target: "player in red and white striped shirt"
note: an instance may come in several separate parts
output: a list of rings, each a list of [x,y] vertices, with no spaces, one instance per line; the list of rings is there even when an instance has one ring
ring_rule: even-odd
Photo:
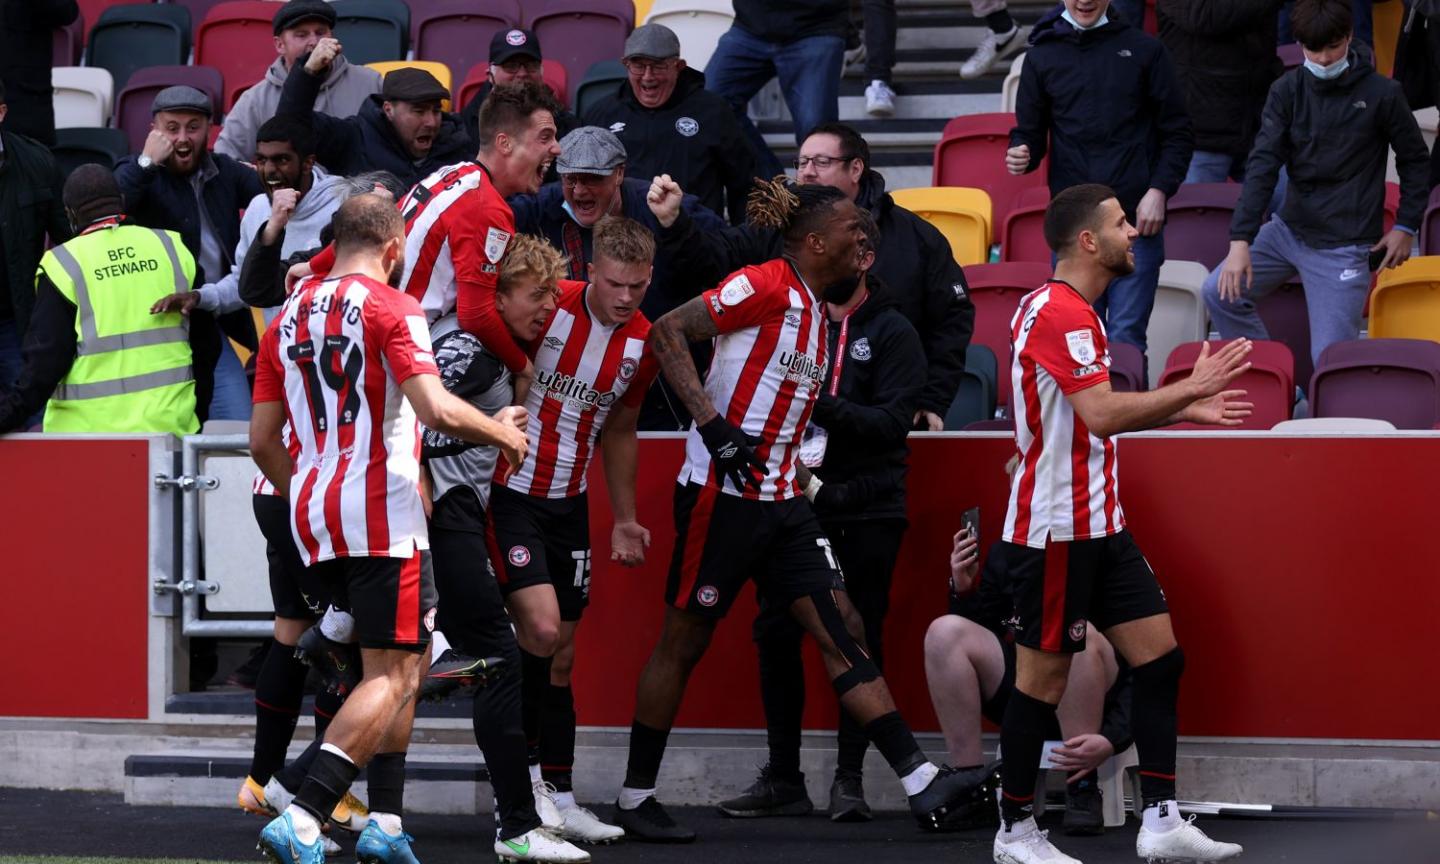
[[[734,273],[721,284],[663,316],[652,328],[651,343],[664,373],[695,420],[675,496],[676,539],[667,588],[667,611],[661,637],[640,679],[626,777],[618,803],[618,821],[632,840],[688,843],[695,833],[675,823],[655,798],[656,777],[689,674],[704,653],[714,628],[749,580],[792,614],[816,640],[840,700],[900,776],[914,812],[928,823],[969,795],[974,784],[962,773],[933,766],[921,752],[864,645],[863,626],[845,592],[843,576],[813,511],[794,478],[794,466],[804,429],[826,376],[825,302],[845,303],[858,288],[863,232],[857,206],[837,188],[793,185],[781,178],[758,185],[750,200],[750,221],[783,232],[785,257]],[[715,354],[703,386],[689,352],[689,341],[715,339]],[[664,196],[663,181],[657,181],[649,195]]]
[[[1051,202],[1045,217],[1045,238],[1058,257],[1054,279],[1022,299],[1012,323],[1012,371],[1019,464],[1014,473],[1004,529],[1004,561],[1018,619],[1016,689],[1007,706],[1002,727],[1003,773],[1002,824],[993,845],[996,862],[1074,864],[1037,830],[1032,811],[1041,750],[1066,684],[1072,655],[1084,649],[1087,620],[1101,631],[1134,669],[1133,725],[1145,810],[1136,850],[1141,858],[1216,862],[1240,854],[1240,846],[1214,842],[1181,818],[1175,800],[1176,699],[1183,663],[1161,587],[1126,528],[1118,499],[1118,465],[1112,435],[1180,421],[1234,426],[1251,413],[1242,391],[1225,388],[1248,368],[1249,341],[1238,339],[1211,355],[1204,349],[1189,378],[1152,392],[1118,393],[1111,390],[1106,335],[1093,306],[1111,281],[1134,270],[1133,241],[1138,235],[1110,188],[1091,184],[1066,189]]]
[[[418,484],[420,438],[416,418],[457,438],[499,446],[519,465],[528,446],[523,432],[524,408],[509,408],[495,421],[443,389],[431,351],[428,326],[417,302],[387,285],[404,264],[403,223],[391,202],[377,195],[360,195],[345,201],[333,218],[336,278],[308,280],[287,302],[264,335],[258,355],[250,438],[252,457],[279,493],[289,498],[296,541],[312,568],[320,567],[348,600],[365,675],[326,730],[325,741],[292,805],[261,832],[261,845],[277,861],[320,860],[320,828],[362,767],[368,766],[372,818],[357,844],[406,845],[400,818],[406,752],[422,658],[428,646],[436,600]],[[293,458],[281,435],[287,420],[298,444],[298,458]]]

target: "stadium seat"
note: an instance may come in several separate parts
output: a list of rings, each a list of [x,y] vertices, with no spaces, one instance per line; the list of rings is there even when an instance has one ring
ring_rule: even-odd
[[[559,60],[566,68],[571,78],[576,80],[597,61],[617,59],[622,55],[624,42],[634,25],[634,7],[631,0],[533,0],[527,7],[528,25],[540,42],[547,58]]]
[[[991,197],[991,224],[996,229],[1001,226],[1023,190],[1038,186],[1045,186],[1048,173],[1048,156],[1034,171],[1018,176],[1009,174],[1004,165],[1004,155],[1009,146],[1009,134],[1016,121],[1012,113],[988,113],[959,116],[949,121],[944,128],[941,141],[935,147],[932,174],[932,186],[965,186],[985,189]]]
[[[1410,338],[1440,340],[1440,256],[1415,257],[1396,268],[1381,270],[1377,284],[1371,295],[1369,313],[1369,336],[1380,338]]]
[[[569,88],[568,84],[569,76],[566,67],[558,61],[545,58],[542,62],[542,81],[549,87],[563,107],[569,107]]]
[[[1112,362],[1109,372],[1112,390],[1123,392],[1139,392],[1147,389],[1144,354],[1136,346],[1116,341],[1109,341],[1108,348]]]
[[[54,28],[52,35],[52,67],[65,67],[78,66],[83,57],[84,16],[82,12],[71,24]]]
[[[107,7],[88,35],[85,65],[105,68],[111,73],[115,88],[123,89],[133,71],[146,66],[183,64],[187,62],[191,43],[191,20],[186,7],[168,4],[137,3]]]
[[[1384,210],[1382,225],[1383,231],[1388,233],[1393,227],[1397,216],[1400,200],[1400,186],[1394,182],[1387,181],[1385,189]]]
[[[1207,312],[1201,291],[1209,271],[1202,265],[1194,261],[1167,260],[1162,265],[1154,304],[1147,329],[1148,354],[1153,361],[1149,365],[1149,381],[1152,388],[1158,386],[1165,359],[1180,344],[1206,338],[1209,329]]]
[[[892,190],[890,194],[895,204],[910,210],[937,228],[949,243],[955,260],[963,266],[988,262],[991,237],[991,204],[989,195],[983,189],[962,187],[919,187]]]
[[[1418,242],[1419,246],[1417,254],[1422,255],[1435,255],[1440,254],[1440,185],[1431,192],[1419,231]]]
[[[1166,257],[1179,260],[1196,261],[1211,269],[1219,265],[1228,254],[1230,238],[1229,234],[1230,220],[1243,188],[1241,184],[1227,183],[1183,184],[1167,203],[1167,219],[1164,233]]]
[[[65,66],[51,68],[53,95],[53,104],[56,128],[105,126],[109,122],[114,93],[113,79],[106,69],[98,67],[78,67]]]
[[[1238,427],[1222,427],[1185,423],[1176,424],[1166,428],[1177,430],[1214,430],[1232,428],[1267,430],[1277,423],[1291,418],[1295,396],[1294,361],[1290,351],[1283,343],[1257,339],[1248,360],[1253,366],[1233,381],[1230,388],[1247,391],[1245,400],[1254,404],[1253,414]],[[1198,341],[1180,344],[1170,354],[1160,380],[1160,387],[1189,377],[1203,343]],[[1227,344],[1228,340],[1209,341],[1212,354]]]
[[[1012,60],[1011,66],[1002,83],[1001,104],[1001,112],[1014,113],[1018,100],[1018,89],[1026,52],[1022,52]]]
[[[468,71],[456,95],[455,104],[458,110],[468,104],[487,81],[489,66],[488,61],[477,64]],[[567,78],[565,68],[556,61],[544,60],[542,64],[542,79],[563,106],[566,105]]]
[[[240,94],[263,78],[268,67],[276,58],[272,23],[275,10],[274,3],[263,0],[228,0],[212,7],[196,29],[195,64],[211,66],[219,70],[225,83],[224,110],[228,111]]]
[[[205,66],[158,66],[137,70],[126,87],[116,96],[114,125],[125,132],[132,152],[139,153],[143,148],[152,120],[151,106],[156,95],[168,86],[185,85],[194,87],[209,95],[216,118],[223,99],[223,81],[218,70]]]
[[[1270,431],[1278,433],[1350,433],[1363,435],[1396,431],[1396,426],[1388,421],[1370,418],[1342,417],[1327,417],[1323,418],[1307,417],[1283,421],[1272,427]]]
[[[100,16],[110,7],[121,5],[133,4],[137,0],[78,0],[79,12],[79,18],[84,26],[82,33],[82,41],[88,44],[89,33],[98,24]]]
[[[451,69],[451,80],[462,80],[467,71],[476,65],[488,62],[490,41],[496,32],[521,27],[522,13],[518,0],[495,0],[481,4],[468,0],[427,0],[412,10],[411,43],[416,59],[443,63]],[[549,57],[552,49],[541,39],[542,51]]]
[[[1012,208],[1005,218],[999,237],[1002,261],[1033,261],[1050,263],[1052,252],[1045,240],[1043,229],[1044,215],[1050,200],[1050,192],[1047,186],[1036,186],[1022,191],[1015,200]]]
[[[168,2],[187,7],[193,22],[202,22],[213,7],[218,5],[225,0],[154,0],[154,2]]]
[[[363,65],[370,63],[405,59],[409,49],[411,13],[409,7],[401,0],[334,0],[332,8],[337,17],[334,33],[344,47],[344,54],[350,62]]]
[[[124,132],[118,129],[108,128],[61,128],[56,130],[56,145],[51,149],[63,182],[75,168],[88,163],[97,163],[109,167],[128,154],[128,142]]]
[[[964,270],[972,301],[976,310],[971,345],[983,345],[991,350],[1002,373],[997,375],[997,404],[1008,407],[1010,400],[1010,325],[1022,297],[1046,284],[1052,273],[1050,265],[1031,262],[1012,262],[967,266]]]
[[[583,118],[591,107],[614,92],[618,84],[628,79],[628,72],[620,60],[608,60],[594,64],[586,70],[583,78],[575,89],[573,102],[575,114]]]
[[[449,67],[444,63],[429,61],[413,60],[415,61],[399,61],[381,62],[366,64],[369,68],[376,70],[383,76],[394,70],[402,68],[417,68],[428,72],[434,76],[447,91],[453,92],[453,82]],[[442,110],[449,111],[451,103],[448,99],[442,102]]]
[[[1385,420],[1400,429],[1431,429],[1440,419],[1440,343],[1422,339],[1373,338],[1334,343],[1323,351],[1311,384],[1311,414],[1316,417],[1355,417]]]
[[[967,347],[964,372],[958,390],[943,419],[945,431],[958,431],[972,423],[995,418],[996,394],[998,373],[996,356],[988,347],[978,344],[972,344]]]
[[[647,23],[662,24],[675,32],[680,40],[682,58],[686,60],[688,66],[703,72],[719,39],[733,24],[733,6],[730,0],[655,0],[646,18],[636,18]]]
[[[1276,51],[1277,56],[1281,59],[1287,71],[1300,66],[1305,62],[1302,48],[1299,43],[1292,42],[1287,44],[1277,46]]]
[[[1014,422],[1012,418],[998,418],[973,422],[966,425],[961,431],[972,432],[1006,431],[1014,434]]]
[[[1294,357],[1297,383],[1302,387],[1306,386],[1313,372],[1313,360],[1311,356],[1310,325],[1304,290],[1297,277],[1296,281],[1287,283],[1255,303],[1256,308],[1265,326],[1270,339],[1282,342],[1289,347]]]

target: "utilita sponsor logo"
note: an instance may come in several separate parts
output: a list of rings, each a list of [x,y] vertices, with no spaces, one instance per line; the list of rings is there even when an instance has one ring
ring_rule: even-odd
[[[605,407],[612,403],[615,397],[613,393],[600,393],[587,382],[575,376],[552,371],[548,372],[537,370],[535,376],[535,383],[545,391],[547,398],[572,401],[586,407]]]
[[[801,354],[791,351],[786,351],[781,354],[779,364],[783,370],[784,377],[799,383],[808,382],[814,386],[821,386],[825,373],[825,364],[817,364],[813,358],[805,354]]]

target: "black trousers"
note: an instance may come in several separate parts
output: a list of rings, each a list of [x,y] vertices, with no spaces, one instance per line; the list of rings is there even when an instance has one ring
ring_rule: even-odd
[[[889,84],[895,61],[897,26],[896,0],[863,0],[862,4],[866,55],[865,81],[880,80]]]

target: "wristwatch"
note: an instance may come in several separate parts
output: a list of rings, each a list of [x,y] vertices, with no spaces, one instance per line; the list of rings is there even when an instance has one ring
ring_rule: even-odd
[[[153,159],[146,155],[142,154],[137,159],[138,166],[143,170],[148,170],[156,164]]]

